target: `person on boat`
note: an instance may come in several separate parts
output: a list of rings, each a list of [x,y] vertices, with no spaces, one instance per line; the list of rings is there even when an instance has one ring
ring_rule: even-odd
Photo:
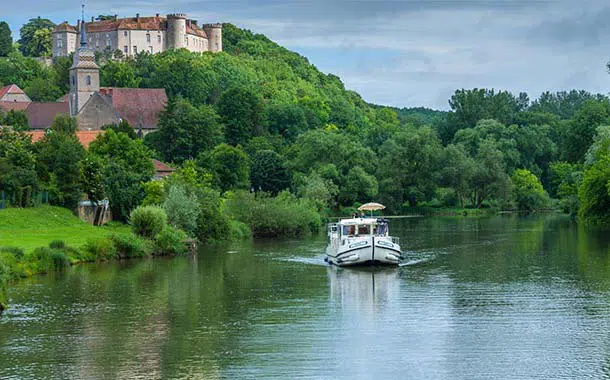
[[[361,211],[360,216],[360,218],[365,218],[365,214],[364,211]]]

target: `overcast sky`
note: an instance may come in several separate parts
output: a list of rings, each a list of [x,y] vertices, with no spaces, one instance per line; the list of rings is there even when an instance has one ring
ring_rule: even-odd
[[[338,0],[145,0],[122,1],[114,0],[91,0],[86,2],[86,18],[103,14],[117,14],[122,17],[160,13],[183,12],[202,22],[230,22],[266,35],[275,41],[305,56],[322,71],[340,76],[348,88],[359,92],[365,100],[375,103],[404,107],[423,106],[440,109],[448,109],[448,99],[455,89],[481,87],[504,89],[515,92],[526,91],[533,99],[545,90],[585,89],[592,92],[609,93],[610,77],[604,65],[610,58],[610,1],[551,0],[539,1],[506,0],[470,1],[454,0],[440,1],[376,0],[360,1]],[[71,0],[3,0],[1,18],[8,21],[16,39],[20,27],[29,18],[41,15],[57,23],[66,20],[74,24],[80,13],[80,2]]]

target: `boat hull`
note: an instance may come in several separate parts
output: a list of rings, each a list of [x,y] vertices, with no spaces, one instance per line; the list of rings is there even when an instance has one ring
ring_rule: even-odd
[[[327,249],[327,261],[331,264],[343,267],[350,266],[363,266],[378,265],[395,266],[399,265],[401,257],[400,247],[396,244],[383,240],[375,241],[375,239],[359,242],[339,248],[335,248],[330,244]]]

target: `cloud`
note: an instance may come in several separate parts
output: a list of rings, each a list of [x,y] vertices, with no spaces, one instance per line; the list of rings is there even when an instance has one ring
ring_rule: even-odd
[[[543,91],[580,88],[595,92],[607,92],[610,80],[604,66],[610,55],[606,46],[610,40],[610,7],[598,0],[576,2],[568,0],[529,1],[515,0],[458,0],[450,1],[396,0],[342,1],[322,0],[257,0],[187,0],[170,2],[166,0],[139,0],[127,3],[114,0],[94,0],[87,4],[88,14],[118,14],[122,16],[183,11],[203,22],[214,21],[230,22],[266,35],[281,44],[304,55],[324,72],[331,72],[340,76],[348,88],[356,90],[368,101],[399,106],[424,106],[447,109],[447,99],[457,88],[488,87],[528,92],[532,99]],[[38,14],[49,17],[55,21],[76,20],[80,11],[71,1],[30,0],[26,5],[11,3],[3,6],[3,13],[13,28]]]

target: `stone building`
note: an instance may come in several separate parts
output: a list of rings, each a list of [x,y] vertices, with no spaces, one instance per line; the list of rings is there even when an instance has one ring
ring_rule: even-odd
[[[157,15],[149,17],[140,17],[138,13],[136,17],[119,19],[116,15],[111,19],[84,23],[87,34],[87,44],[92,50],[113,52],[120,50],[125,56],[133,56],[140,52],[158,53],[167,50],[177,48],[185,48],[194,52],[222,52],[222,24],[216,23],[199,26],[196,20],[188,19],[185,14],[170,14],[165,17]],[[53,57],[67,56],[76,51],[77,43],[80,39],[81,21],[75,27],[64,22],[54,28],[52,41]]]

